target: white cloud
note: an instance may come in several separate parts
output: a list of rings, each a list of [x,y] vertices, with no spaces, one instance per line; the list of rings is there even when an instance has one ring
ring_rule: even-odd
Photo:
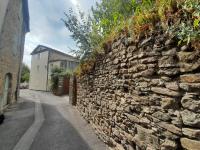
[[[70,0],[73,5],[76,6],[79,4],[78,0]]]

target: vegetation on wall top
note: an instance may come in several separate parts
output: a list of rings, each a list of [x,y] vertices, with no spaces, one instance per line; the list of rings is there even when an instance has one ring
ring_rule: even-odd
[[[112,42],[112,41],[122,30],[126,30],[130,36],[134,39],[138,39],[141,34],[147,34],[155,28],[156,24],[160,24],[163,30],[168,32],[171,36],[175,37],[179,40],[179,44],[191,44],[195,45],[196,41],[198,41],[200,37],[200,0],[141,0],[143,1],[135,0],[103,0],[99,4],[97,2],[95,7],[91,9],[92,13],[87,17],[83,12],[79,11],[79,16],[71,10],[69,12],[63,20],[66,26],[72,33],[72,37],[77,43],[79,49],[75,51],[82,60],[78,69],[79,74],[84,73],[91,69],[95,63],[96,55],[100,53],[104,53],[103,49],[105,45],[104,43]]]

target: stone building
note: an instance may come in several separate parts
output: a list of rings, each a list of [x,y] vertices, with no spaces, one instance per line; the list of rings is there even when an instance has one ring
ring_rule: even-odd
[[[26,0],[1,0],[0,3],[0,112],[4,111],[3,110],[7,105],[16,101],[18,96],[20,78],[22,61],[24,49],[25,34],[29,31],[29,22],[28,1]]]
[[[31,54],[32,55],[31,68],[30,79],[30,83],[29,88],[33,90],[49,91],[50,90],[50,86],[51,70],[54,68],[61,68],[65,70],[74,70],[77,65],[78,65],[79,61],[74,57],[56,50],[45,46],[40,45],[36,47]]]

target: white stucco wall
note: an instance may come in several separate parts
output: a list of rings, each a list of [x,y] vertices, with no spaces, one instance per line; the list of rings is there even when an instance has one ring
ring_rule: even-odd
[[[4,21],[4,17],[5,19],[6,12],[8,5],[9,0],[0,0],[0,35],[1,33],[2,28]]]
[[[38,90],[47,91],[47,79],[48,81],[47,77],[48,73],[47,70],[48,60],[48,56],[49,52],[47,51],[40,53],[40,59],[38,59],[38,54],[32,55],[31,67],[30,78],[30,83],[29,88],[33,90]]]

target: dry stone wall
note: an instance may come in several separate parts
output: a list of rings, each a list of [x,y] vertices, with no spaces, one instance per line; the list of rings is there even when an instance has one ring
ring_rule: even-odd
[[[88,74],[78,78],[77,97],[77,107],[85,119],[92,124],[101,139],[115,149],[138,150],[180,150],[178,149],[196,150],[200,150],[200,50],[187,46],[177,46],[177,41],[171,38],[166,34],[158,30],[150,36],[134,42],[130,37],[122,35],[112,43],[105,56],[98,59],[93,70]]]

